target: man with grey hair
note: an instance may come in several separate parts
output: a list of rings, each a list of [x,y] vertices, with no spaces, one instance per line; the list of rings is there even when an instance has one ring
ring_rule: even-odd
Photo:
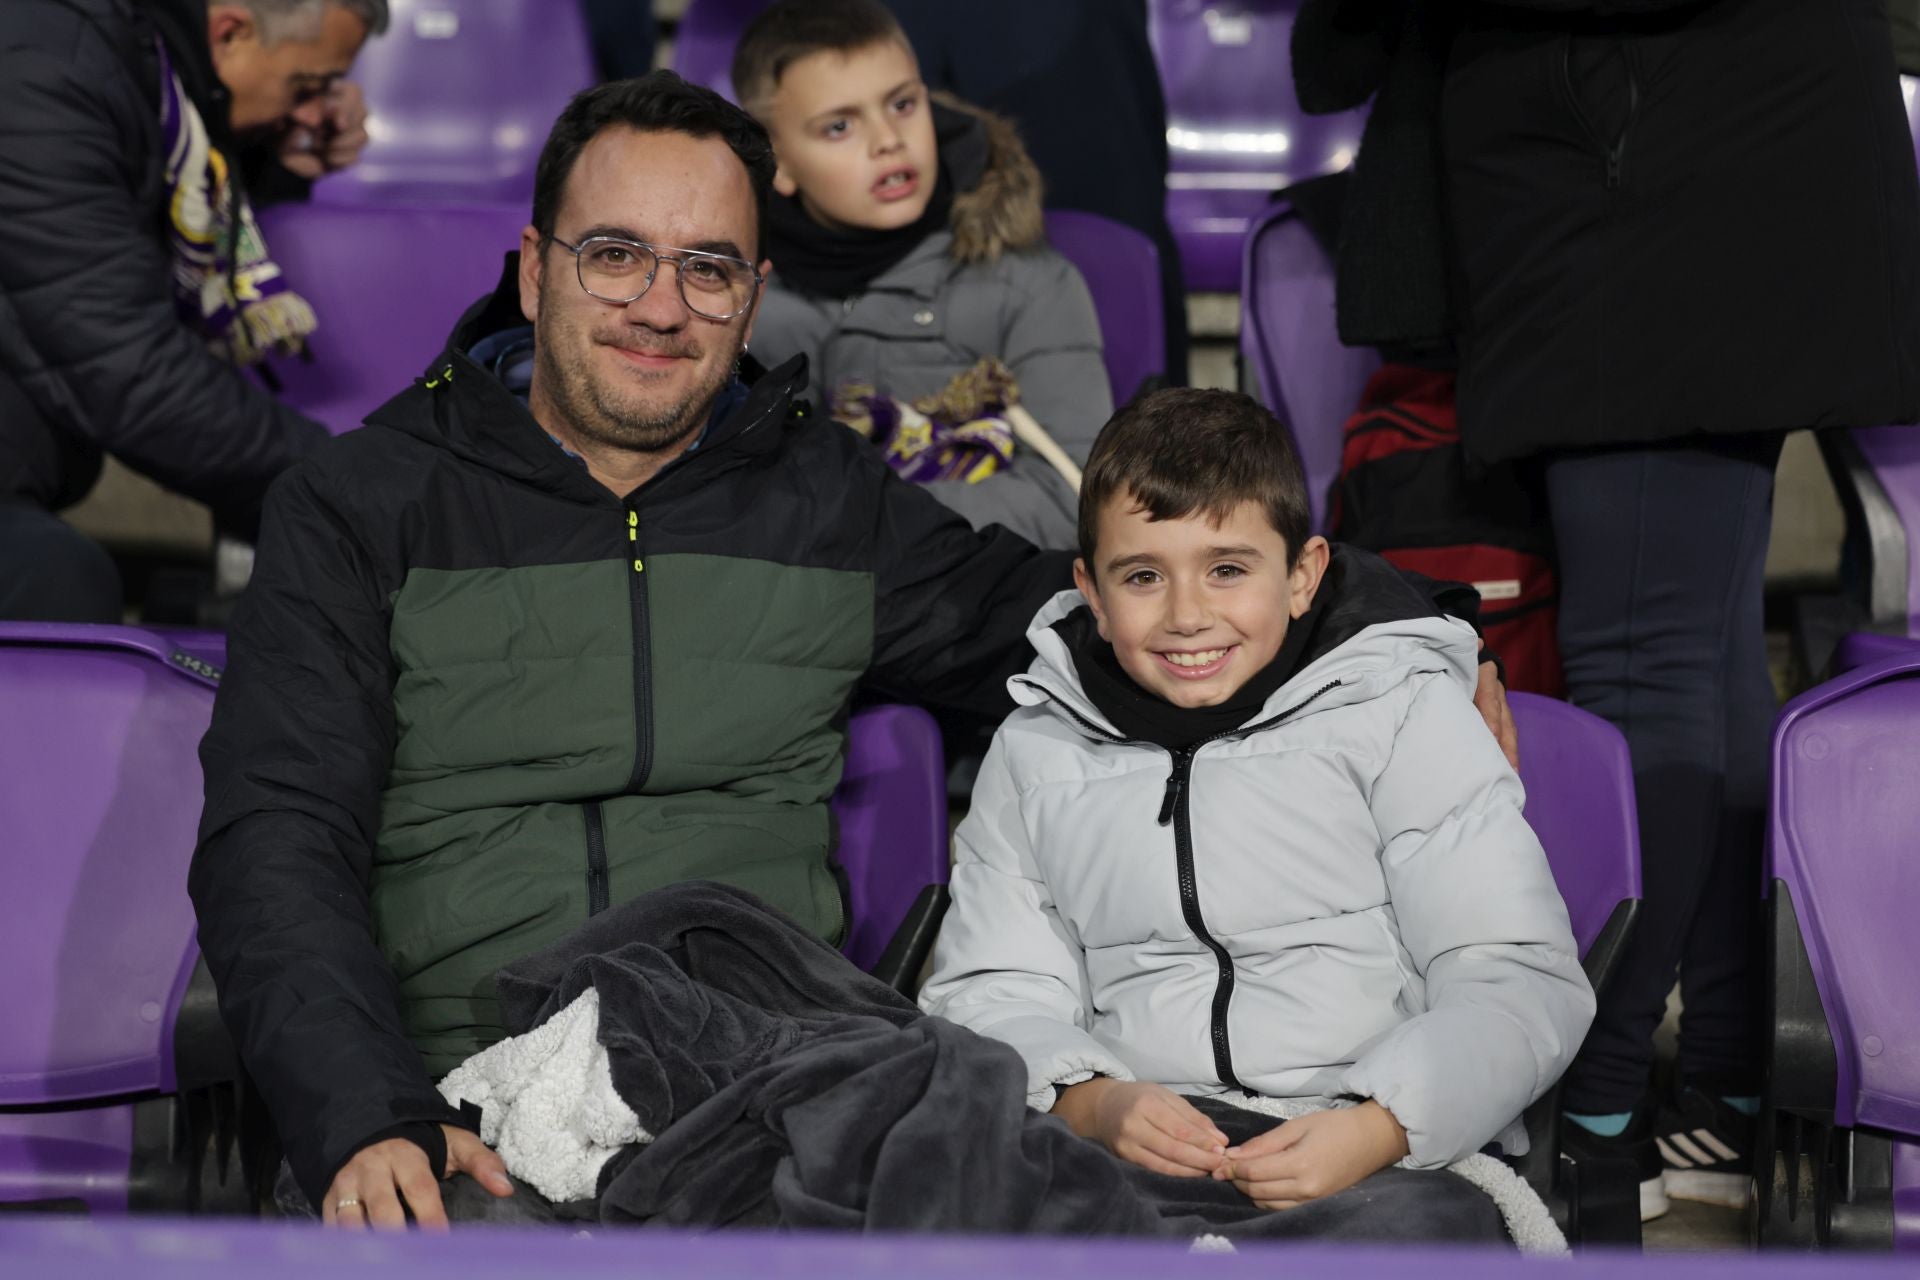
[[[301,349],[316,320],[292,281],[281,278],[252,214],[261,199],[304,196],[308,184],[354,162],[367,141],[365,102],[345,77],[364,41],[388,25],[388,0],[8,0],[0,34],[0,340],[0,618],[118,622],[123,608],[118,574],[105,552],[52,514],[88,493],[108,453],[163,485],[208,504],[221,527],[250,540],[268,482],[327,437],[323,427],[276,401],[245,367]]]

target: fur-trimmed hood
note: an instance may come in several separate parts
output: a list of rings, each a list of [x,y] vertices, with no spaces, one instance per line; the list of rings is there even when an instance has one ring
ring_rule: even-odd
[[[950,221],[952,240],[948,253],[953,261],[962,265],[995,261],[1004,253],[1033,247],[1044,240],[1043,200],[1045,183],[1012,122],[941,91],[932,96],[940,105],[980,120],[986,128],[988,153],[984,175],[970,190],[955,194]]]

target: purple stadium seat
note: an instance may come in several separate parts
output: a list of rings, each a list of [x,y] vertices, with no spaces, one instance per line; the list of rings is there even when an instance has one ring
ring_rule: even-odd
[[[460,315],[498,283],[504,254],[518,248],[520,231],[529,219],[528,204],[351,206],[315,204],[278,206],[262,214],[263,232],[290,285],[314,304],[319,324],[309,343],[312,361],[276,360],[271,368],[281,383],[280,397],[339,433],[358,427],[368,413],[418,379],[441,350]]]
[[[252,1115],[197,947],[186,879],[203,795],[197,745],[208,724],[226,644],[218,634],[63,624],[0,623],[0,816],[8,891],[0,895],[0,966],[11,994],[0,1039],[0,1209],[33,1205],[50,1209],[251,1212],[244,1174],[228,1171],[233,1140],[249,1155],[244,1119]],[[929,715],[915,708],[879,705],[851,716],[846,771],[833,803],[854,911],[845,950],[853,960],[903,986],[917,976],[944,906],[949,863],[944,772],[938,729]]]
[[[1768,878],[1773,1009],[1766,1098],[1758,1147],[1758,1233],[1761,1241],[1920,1251],[1920,1000],[1916,1000],[1914,922],[1920,911],[1920,860],[1913,857],[1920,824],[1920,651],[1863,666],[1793,699],[1776,722],[1773,739]]]
[[[1564,898],[1585,971],[1596,991],[1607,984],[1637,916],[1642,882],[1632,770],[1625,739],[1615,727],[1595,715],[1555,699],[1516,692],[1509,699],[1521,747],[1521,778],[1526,790],[1525,816],[1543,845],[1556,882]],[[1525,1120],[1533,1147],[1519,1169],[1561,1219],[1570,1240],[1581,1245],[1639,1243],[1638,1184],[1630,1166],[1591,1168],[1559,1153],[1560,1116],[1557,1086],[1530,1109]]]
[[[1159,278],[1159,252],[1149,236],[1093,213],[1053,210],[1046,213],[1046,234],[1053,247],[1079,269],[1091,292],[1102,330],[1103,352],[1115,407],[1127,403],[1147,379],[1165,377],[1165,337]]]
[[[1889,635],[1871,632],[1854,632],[1843,637],[1835,650],[1832,661],[1832,675],[1839,676],[1871,663],[1908,654],[1920,653],[1920,638],[1903,635]]]
[[[1525,816],[1544,846],[1556,882],[1568,905],[1574,935],[1591,977],[1606,974],[1641,897],[1641,868],[1632,768],[1625,739],[1617,728],[1597,716],[1560,700],[1516,692],[1509,699],[1521,746],[1521,777],[1527,792]]]
[[[916,707],[885,705],[858,710],[849,721],[846,765],[832,805],[839,832],[838,860],[847,874],[853,915],[843,950],[853,962],[903,989],[917,979],[944,910],[950,867],[944,756],[938,726],[929,714]]]
[[[392,23],[386,35],[367,41],[351,77],[362,86],[369,106],[371,141],[357,164],[316,184],[314,199],[328,204],[428,200],[530,202],[537,156],[556,117],[572,95],[597,81],[581,7],[572,0],[391,0]]]
[[[1326,530],[1329,496],[1339,474],[1343,424],[1358,405],[1367,380],[1381,363],[1374,349],[1343,347],[1336,332],[1334,264],[1284,200],[1259,217],[1246,239],[1243,265],[1241,351],[1253,393],[1288,427],[1301,454],[1308,482],[1314,529]]]
[[[211,983],[199,961],[185,878],[202,800],[197,744],[208,723],[222,650],[215,637],[161,634],[127,627],[0,623],[0,832],[4,833],[7,890],[0,894],[0,965],[9,991],[0,1043],[0,1209],[27,1203],[99,1213],[139,1208],[178,1212],[237,1199],[240,1177],[203,1176],[204,1153],[219,1133],[221,1169],[239,1105],[231,1049],[212,1003]]]
[[[708,87],[733,100],[730,72],[734,51],[739,37],[753,18],[770,5],[771,0],[689,0],[675,35],[674,70],[686,80]]]
[[[1291,75],[1290,38],[1298,0],[1151,0],[1152,34],[1168,109],[1170,162],[1168,212],[1190,289],[1230,291],[1240,287],[1241,243],[1276,191],[1294,182],[1346,168],[1359,148],[1365,113],[1361,110],[1328,116],[1307,116],[1299,107]]]

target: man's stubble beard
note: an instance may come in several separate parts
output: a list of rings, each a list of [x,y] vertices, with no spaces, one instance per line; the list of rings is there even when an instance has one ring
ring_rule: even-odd
[[[694,386],[684,399],[656,413],[645,413],[605,395],[605,388],[595,380],[590,362],[595,344],[591,329],[582,331],[583,345],[562,356],[560,343],[542,341],[536,324],[535,363],[544,398],[561,420],[560,425],[578,440],[634,452],[659,453],[683,441],[703,426],[717,397],[733,376],[739,352],[730,360],[715,364],[702,382]],[[721,340],[734,345],[734,335],[730,329]]]

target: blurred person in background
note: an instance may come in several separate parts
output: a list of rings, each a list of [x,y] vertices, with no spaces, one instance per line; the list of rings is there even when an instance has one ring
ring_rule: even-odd
[[[123,606],[120,577],[106,552],[53,514],[83,498],[98,479],[105,454],[212,509],[218,527],[251,540],[267,483],[326,437],[325,428],[278,402],[246,370],[270,353],[300,351],[315,319],[293,282],[282,278],[252,216],[259,200],[304,196],[308,184],[353,163],[367,141],[365,102],[345,77],[364,41],[387,27],[388,0],[8,0],[0,41],[0,334],[0,619],[119,622]]]
[[[1542,467],[1559,563],[1559,642],[1571,699],[1620,727],[1632,752],[1645,881],[1642,913],[1563,1091],[1571,1150],[1637,1162],[1643,1218],[1667,1212],[1669,1196],[1739,1207],[1746,1201],[1763,1057],[1759,908],[1769,729],[1776,707],[1765,646],[1763,591],[1775,466],[1786,431],[1913,422],[1920,413],[1920,193],[1883,0],[1529,1],[1498,4],[1308,0],[1294,28],[1292,59],[1303,108],[1322,113],[1373,103],[1346,200],[1337,253],[1339,333],[1348,345],[1457,345],[1462,442],[1473,465],[1533,461]],[[1677,973],[1682,997],[1676,1091],[1664,1099],[1652,1089],[1653,1039]]]

